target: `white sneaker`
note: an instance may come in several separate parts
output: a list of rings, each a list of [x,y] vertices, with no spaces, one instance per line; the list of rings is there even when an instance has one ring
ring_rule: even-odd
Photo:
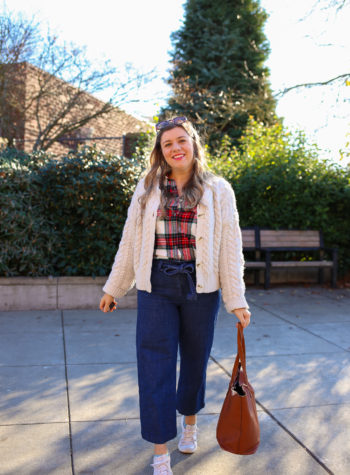
[[[154,456],[153,461],[154,463],[150,465],[154,468],[154,470],[153,475],[173,475],[170,464],[170,453],[155,457]]]
[[[185,453],[194,453],[197,448],[197,431],[198,429],[196,424],[192,425],[185,424],[185,416],[182,416],[181,424],[182,430],[182,434],[178,444],[178,448],[180,452]]]

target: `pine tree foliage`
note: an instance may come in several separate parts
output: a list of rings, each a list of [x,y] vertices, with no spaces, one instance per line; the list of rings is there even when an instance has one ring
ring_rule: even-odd
[[[161,115],[165,117],[177,115],[184,115],[193,120],[209,142],[213,145],[225,134],[235,140],[240,137],[247,123],[249,116],[266,123],[273,119],[275,104],[268,81],[269,72],[264,63],[269,55],[269,46],[263,30],[267,15],[257,0],[188,0],[185,6],[185,18],[182,27],[172,34],[173,50],[171,75],[169,80],[173,93]]]

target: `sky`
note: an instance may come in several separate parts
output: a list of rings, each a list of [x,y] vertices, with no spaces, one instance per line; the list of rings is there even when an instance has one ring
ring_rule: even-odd
[[[116,67],[130,62],[143,73],[155,69],[155,79],[122,106],[127,112],[141,118],[154,117],[170,93],[170,87],[164,80],[169,76],[171,43],[170,34],[182,25],[185,0],[113,0],[101,0],[97,2],[88,0],[62,0],[55,2],[44,0],[8,0],[1,3],[9,9],[30,16],[34,14],[44,27],[48,25],[64,39],[80,45],[86,45],[89,57],[110,59]],[[313,11],[316,0],[261,0],[261,5],[269,15],[265,28],[265,33],[270,44],[270,55],[266,64],[270,71],[270,83],[275,94],[287,87],[302,83],[324,81],[350,70],[350,37],[347,33],[350,22],[350,5],[336,13],[334,9],[323,9],[319,7]],[[349,160],[339,161],[339,151],[350,138],[350,89],[343,82],[327,88],[299,89],[278,97],[277,114],[284,117],[284,123],[292,129],[303,129],[311,143],[315,141],[322,150],[321,156],[345,165]],[[332,0],[320,0],[321,7]],[[108,99],[101,94],[100,99]]]

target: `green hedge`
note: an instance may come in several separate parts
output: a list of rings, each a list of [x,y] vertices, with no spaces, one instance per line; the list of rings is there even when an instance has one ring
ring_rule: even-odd
[[[350,251],[349,247],[350,225],[350,170],[328,161],[318,159],[321,152],[314,146],[310,146],[301,132],[291,133],[279,122],[270,127],[251,121],[241,141],[240,150],[233,148],[227,138],[223,141],[222,146],[214,156],[210,157],[210,165],[213,170],[227,179],[232,185],[236,194],[241,226],[251,226],[256,225],[262,227],[296,229],[315,229],[323,231],[326,247],[339,247],[339,258],[340,274],[343,274],[350,269]]]
[[[10,149],[0,152],[0,209],[1,231],[0,276],[108,275],[120,239],[129,203],[136,184],[145,166],[145,158],[149,149],[149,140],[145,135],[143,148],[137,150],[138,158],[128,159],[107,154],[88,147],[59,159],[44,153],[28,155]],[[340,276],[350,269],[349,237],[350,233],[350,170],[319,159],[319,150],[309,145],[301,133],[290,134],[279,121],[270,128],[251,121],[238,150],[225,138],[221,147],[209,159],[210,168],[230,181],[235,191],[242,227],[255,225],[273,228],[322,229],[327,247],[339,247]]]
[[[73,275],[92,276],[108,274],[120,239],[129,203],[135,186],[144,167],[144,162],[106,154],[94,148],[85,148],[78,152],[72,152],[60,159],[44,154],[28,155],[11,150],[5,150],[0,155],[0,212],[1,226],[0,237],[1,243],[0,276],[18,276]]]

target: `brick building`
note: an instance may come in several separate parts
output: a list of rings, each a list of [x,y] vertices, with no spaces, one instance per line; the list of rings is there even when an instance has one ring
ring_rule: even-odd
[[[6,113],[10,119],[6,127],[1,126],[0,135],[12,139],[16,148],[29,152],[32,150],[40,131],[45,131],[49,125],[51,138],[56,133],[55,118],[60,116],[71,98],[78,95],[78,105],[72,108],[63,120],[78,119],[83,110],[87,108],[93,112],[101,109],[106,104],[91,95],[74,87],[67,83],[26,62],[8,66],[8,82],[12,84],[11,99],[6,108]],[[149,130],[150,124],[139,120],[114,106],[112,110],[100,116],[93,118],[78,129],[62,137],[49,146],[48,151],[58,155],[67,153],[69,149],[74,148],[79,144],[91,144],[96,143],[97,147],[105,151],[120,155],[129,155],[134,141],[138,133]],[[38,96],[41,87],[43,92],[40,101],[33,99]]]

